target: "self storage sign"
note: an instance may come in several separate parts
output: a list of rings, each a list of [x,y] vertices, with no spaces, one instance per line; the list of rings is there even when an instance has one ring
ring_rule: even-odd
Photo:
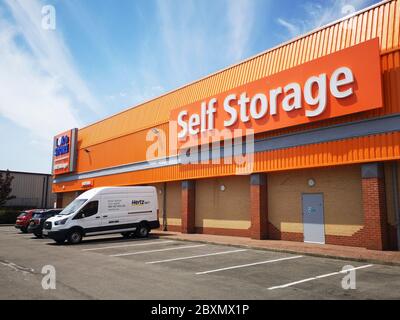
[[[354,46],[287,70],[258,80],[181,108],[173,110],[170,115],[170,130],[175,130],[178,145],[186,145],[197,144],[202,135],[212,135],[213,131],[220,130],[236,131],[234,135],[246,135],[246,129],[252,129],[256,133],[279,129],[383,107],[379,45],[378,38]]]
[[[53,150],[53,171],[52,169],[54,175],[62,174],[71,172],[75,170],[76,154],[76,150],[77,129],[72,129],[62,133],[54,137]]]

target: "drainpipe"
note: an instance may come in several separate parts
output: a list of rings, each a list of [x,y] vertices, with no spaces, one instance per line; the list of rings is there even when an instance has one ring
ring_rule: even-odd
[[[44,176],[43,179],[42,186],[41,201],[40,207],[44,209],[45,209],[44,198],[45,198],[45,194],[46,190],[45,191],[46,183],[46,176]]]
[[[399,200],[398,179],[398,169],[397,162],[393,162],[392,167],[392,181],[393,187],[392,185],[393,191],[393,202],[396,219],[397,239],[397,247],[400,252],[400,207]]]
[[[45,204],[45,208],[48,208],[48,196],[49,180],[49,176],[46,176],[45,192],[45,198],[44,202]]]
[[[164,182],[163,191],[163,215],[162,213],[163,219],[163,231],[167,231],[167,221],[166,204],[166,192],[167,184],[168,183]]]

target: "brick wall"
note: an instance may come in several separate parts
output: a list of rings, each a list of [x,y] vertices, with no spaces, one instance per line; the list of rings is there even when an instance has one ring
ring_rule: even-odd
[[[269,239],[274,240],[282,240],[289,241],[302,242],[304,241],[304,237],[303,233],[293,232],[282,232],[271,223],[268,223],[268,235]]]
[[[364,210],[365,227],[365,231],[364,235],[366,248],[376,250],[383,250],[387,248],[388,240],[386,206],[384,177],[367,177],[362,179],[363,206]]]
[[[219,235],[227,236],[244,237],[250,237],[250,229],[236,229],[218,228],[214,228],[196,227],[195,229],[196,233],[202,234]]]
[[[358,231],[351,236],[326,235],[326,243],[329,244],[348,246],[355,247],[365,247],[365,228],[362,228],[362,229]]]

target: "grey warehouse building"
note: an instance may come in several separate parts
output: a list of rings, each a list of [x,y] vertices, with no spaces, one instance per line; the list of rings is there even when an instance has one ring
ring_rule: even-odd
[[[16,197],[6,202],[5,207],[26,208],[54,208],[55,196],[52,192],[52,187],[53,179],[50,174],[9,171],[14,178],[11,185],[12,189],[11,195]],[[0,170],[4,177],[6,172],[5,170]]]

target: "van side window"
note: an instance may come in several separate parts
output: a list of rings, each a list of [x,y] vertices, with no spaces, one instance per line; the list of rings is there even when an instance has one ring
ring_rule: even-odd
[[[76,217],[76,219],[80,219],[89,217],[93,215],[97,214],[99,201],[92,201],[88,203],[81,209]]]

